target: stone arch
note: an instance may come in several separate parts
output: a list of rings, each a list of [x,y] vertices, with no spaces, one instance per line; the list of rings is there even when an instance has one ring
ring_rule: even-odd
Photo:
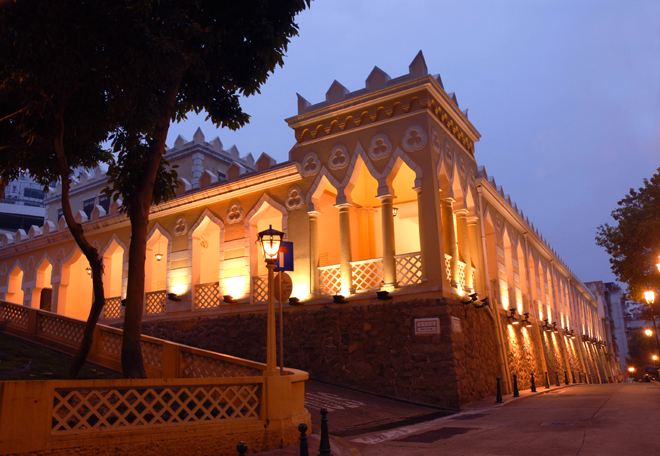
[[[224,288],[223,277],[224,247],[224,224],[221,219],[206,208],[188,232],[189,242],[189,266],[191,270],[191,284],[193,291],[193,299],[196,303],[196,286],[202,284],[217,283],[219,287]]]
[[[328,171],[323,165],[321,169],[316,177],[314,182],[307,193],[306,202],[309,212],[318,210],[317,209],[314,201],[319,199],[321,194],[330,186],[334,188],[335,192],[335,200],[337,195],[338,189],[341,185]]]
[[[105,298],[121,298],[125,297],[125,291],[127,283],[128,259],[128,251],[127,247],[114,232],[111,238],[101,252],[104,268],[104,276],[103,281]]]
[[[47,253],[44,253],[35,268],[35,285],[32,291],[31,307],[49,311],[51,310],[52,300],[52,292],[53,290],[52,281],[54,266],[54,262]]]
[[[88,271],[89,263],[80,249],[75,245],[71,252],[62,260],[60,276],[52,279],[56,313],[83,320],[88,318],[92,303],[93,295],[92,280],[91,275]]]
[[[25,269],[18,258],[9,270],[7,277],[7,285],[4,299],[15,304],[24,305],[25,296],[23,288],[24,275]]]
[[[381,176],[376,170],[371,161],[367,153],[358,141],[343,181],[337,187],[338,193],[337,204],[352,204],[351,194],[357,182],[364,167],[367,174],[378,182]]]
[[[145,266],[145,293],[159,291],[170,290],[170,280],[171,252],[172,238],[169,232],[156,222],[150,231],[147,240],[147,246]],[[174,293],[180,294],[186,290],[178,290]],[[160,254],[161,260],[157,259]]]
[[[280,230],[285,233],[285,241],[287,238],[288,230],[287,226],[288,212],[285,206],[276,201],[265,192],[258,201],[253,206],[246,216],[244,221],[245,233],[245,245],[246,251],[250,252],[246,272],[248,277],[264,276],[267,272],[264,261],[260,261],[260,250],[257,244],[257,236],[258,232],[268,229],[268,225],[272,225],[274,229]]]

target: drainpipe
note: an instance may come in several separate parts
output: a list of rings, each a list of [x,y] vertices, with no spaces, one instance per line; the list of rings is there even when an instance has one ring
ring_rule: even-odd
[[[511,393],[509,382],[509,371],[504,350],[503,338],[501,324],[501,320],[499,317],[499,311],[493,303],[495,302],[492,295],[492,291],[488,277],[488,258],[486,244],[485,229],[483,213],[483,208],[482,187],[480,184],[477,188],[479,204],[479,216],[481,233],[482,247],[482,254],[483,258],[482,265],[483,273],[482,271],[483,282],[486,288],[490,303],[493,307],[491,315],[495,324],[496,340],[496,345],[501,382],[502,389],[505,394]]]

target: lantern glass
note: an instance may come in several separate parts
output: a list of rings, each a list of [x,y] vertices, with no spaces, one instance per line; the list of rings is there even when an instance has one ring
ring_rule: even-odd
[[[277,259],[279,252],[281,241],[284,235],[284,233],[273,229],[271,224],[268,229],[258,233],[258,240],[261,245],[264,256],[267,263],[274,263]]]
[[[654,303],[654,301],[655,293],[652,291],[648,291],[644,292],[645,301],[650,305]]]

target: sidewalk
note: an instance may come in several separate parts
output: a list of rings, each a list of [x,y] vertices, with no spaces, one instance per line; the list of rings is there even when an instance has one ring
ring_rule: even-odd
[[[423,415],[429,417],[428,421],[451,419],[460,419],[460,417],[474,414],[484,410],[498,408],[526,398],[554,392],[577,385],[569,384],[570,385],[552,386],[548,389],[543,386],[537,388],[537,392],[533,393],[529,390],[522,390],[519,397],[515,398],[511,395],[503,396],[503,403],[496,404],[496,396],[489,397],[468,405],[461,411],[443,416]],[[329,414],[330,439],[332,456],[357,456],[353,446],[343,437],[336,435],[347,433],[341,429],[346,427],[345,420],[353,414],[350,414],[336,421],[337,426],[333,426],[333,416]],[[284,448],[255,454],[261,456],[299,456],[300,452],[299,443]],[[320,435],[315,433],[308,436],[309,456],[315,456],[319,454]],[[313,405],[307,408],[313,416],[314,423],[313,427],[314,432],[318,432],[319,428],[316,424],[318,412]],[[409,425],[408,420],[416,418],[412,417],[407,419],[405,415],[398,417],[400,421],[392,421],[393,424]],[[355,392],[349,390],[342,392],[343,396],[350,394],[353,400],[359,399]],[[364,429],[364,435],[375,431],[372,429]],[[334,389],[344,389],[331,385],[324,385]],[[314,391],[313,395],[318,394],[318,384]],[[362,400],[366,401],[370,398],[365,394]],[[408,404],[404,403],[402,407],[407,410]],[[349,435],[360,435],[352,431]]]

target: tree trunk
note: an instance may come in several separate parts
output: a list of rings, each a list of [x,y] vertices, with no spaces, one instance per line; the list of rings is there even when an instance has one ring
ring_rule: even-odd
[[[131,240],[129,250],[128,280],[123,334],[122,355],[121,359],[124,378],[146,378],[142,354],[141,341],[141,330],[144,301],[146,247],[148,232],[149,216],[155,182],[165,147],[166,139],[172,114],[178,91],[179,74],[175,84],[168,88],[160,115],[160,121],[154,130],[154,135],[150,141],[147,159],[142,174],[141,186],[134,189],[128,213],[131,223]]]
[[[99,253],[88,241],[85,236],[81,225],[75,221],[72,211],[69,197],[70,187],[70,171],[64,149],[63,140],[64,125],[62,115],[58,116],[57,134],[55,140],[55,147],[60,167],[60,177],[62,181],[62,194],[61,198],[63,214],[72,235],[77,244],[89,262],[92,270],[93,290],[93,301],[89,316],[86,322],[81,343],[68,372],[68,379],[76,379],[92,347],[94,330],[105,303],[103,284],[102,280],[103,274],[103,266]]]

